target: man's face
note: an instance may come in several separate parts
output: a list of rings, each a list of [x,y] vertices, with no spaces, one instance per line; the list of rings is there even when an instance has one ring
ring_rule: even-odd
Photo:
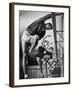
[[[48,28],[48,30],[52,29],[52,24],[51,23],[47,23],[45,26],[47,30]]]
[[[49,50],[49,52],[52,52],[52,54],[54,50],[53,47],[50,47]]]
[[[44,43],[44,47],[47,48],[49,43],[49,42],[45,40]]]

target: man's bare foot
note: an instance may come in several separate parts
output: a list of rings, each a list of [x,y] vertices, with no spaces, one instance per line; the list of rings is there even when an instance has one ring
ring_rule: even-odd
[[[44,74],[42,73],[41,72],[41,77],[44,78]]]

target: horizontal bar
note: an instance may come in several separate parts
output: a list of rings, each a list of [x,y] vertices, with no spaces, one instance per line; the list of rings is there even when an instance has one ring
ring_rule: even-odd
[[[60,31],[55,30],[57,31],[55,32],[65,32],[61,30],[62,31],[58,30]]]

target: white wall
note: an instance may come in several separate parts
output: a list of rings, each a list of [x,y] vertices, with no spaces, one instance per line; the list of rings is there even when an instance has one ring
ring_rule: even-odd
[[[65,5],[70,5],[72,10],[72,6],[71,3],[72,5],[72,0],[0,0],[0,90],[4,89],[4,90],[8,89],[6,90],[12,89],[8,86],[9,74],[9,2],[14,2],[12,1],[17,2],[22,2],[31,3],[35,3],[50,4]],[[72,90],[72,83],[69,85],[59,85],[51,86],[47,86],[41,87],[43,86],[36,87],[32,87],[18,88],[13,88],[17,90],[19,89],[20,90],[26,89],[29,90],[35,90],[33,89],[38,90],[36,89],[45,90],[49,90],[47,89],[52,90],[52,89],[55,90],[59,90],[57,89],[62,90]],[[71,14],[72,16],[72,11]],[[71,67],[72,69],[72,64]],[[72,22],[72,19],[71,20]]]

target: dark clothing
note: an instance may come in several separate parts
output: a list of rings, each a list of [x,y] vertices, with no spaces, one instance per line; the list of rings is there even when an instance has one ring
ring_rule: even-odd
[[[46,55],[49,55],[51,60],[52,58],[52,53],[47,51],[46,49],[40,46],[38,50],[38,53],[36,57],[38,57],[43,58],[45,54]],[[46,53],[43,52],[46,51]]]
[[[39,47],[37,57],[43,58],[44,54],[43,52],[46,50],[42,47]]]
[[[32,24],[34,25],[31,24],[29,27],[28,25],[27,31],[28,31],[30,35],[38,35],[40,39],[45,35],[45,27],[44,23],[40,23],[36,24]]]
[[[51,19],[51,14],[49,14],[45,16],[40,18],[41,19],[39,19],[35,21],[27,27],[27,31],[28,31],[30,35],[36,35],[37,34],[40,38],[41,39],[45,34],[45,23],[44,25],[45,20],[49,19],[50,17]]]

